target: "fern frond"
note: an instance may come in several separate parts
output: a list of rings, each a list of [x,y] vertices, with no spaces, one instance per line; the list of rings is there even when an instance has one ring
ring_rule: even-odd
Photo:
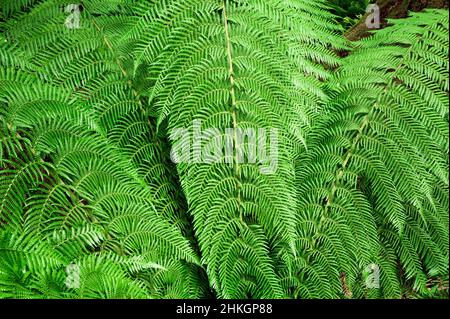
[[[227,129],[276,129],[280,131],[276,174],[263,176],[260,171],[261,165],[257,163],[237,163],[234,152],[230,164],[179,163],[178,172],[186,198],[194,219],[194,228],[211,283],[220,296],[225,298],[258,297],[282,297],[286,294],[280,287],[271,252],[280,240],[290,248],[290,253],[294,254],[295,194],[292,160],[294,144],[302,144],[304,137],[304,129],[319,108],[319,101],[324,97],[319,80],[330,76],[323,65],[335,66],[339,64],[338,57],[328,48],[342,48],[346,45],[334,35],[336,30],[331,21],[332,15],[326,12],[324,2],[313,4],[302,1],[244,1],[239,4],[227,1],[170,1],[151,4],[144,2],[137,3],[137,14],[125,33],[130,40],[119,43],[123,51],[131,52],[136,65],[148,65],[149,74],[146,78],[155,84],[148,90],[150,111],[156,111],[158,128],[164,127],[166,122],[169,135],[176,129],[185,128],[193,135],[192,124],[201,121],[201,129],[215,128],[223,138]],[[305,34],[313,31],[322,36],[309,37]],[[222,153],[219,160],[226,163],[228,157]],[[179,142],[172,137],[172,144]]]
[[[415,280],[415,287],[424,287],[428,277],[445,275],[448,270],[448,233],[442,230],[448,227],[448,211],[441,203],[448,201],[448,195],[435,194],[436,182],[444,189],[448,189],[448,122],[444,116],[448,110],[448,11],[429,11],[423,13],[413,14],[411,18],[392,21],[393,25],[356,44],[355,52],[345,59],[343,65],[327,84],[330,89],[330,96],[325,115],[312,130],[307,141],[310,150],[301,158],[298,171],[301,199],[299,232],[306,241],[305,254],[313,262],[318,261],[314,254],[317,249],[325,256],[322,267],[327,264],[346,273],[351,287],[364,268],[372,263],[377,264],[381,272],[381,296],[386,297],[400,297],[400,277]],[[329,281],[336,283],[333,295],[337,298],[341,292],[337,284],[339,279],[336,271],[327,274]],[[340,233],[348,234],[338,239]]]

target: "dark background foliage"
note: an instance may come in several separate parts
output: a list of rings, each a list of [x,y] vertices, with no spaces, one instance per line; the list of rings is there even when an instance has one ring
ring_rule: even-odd
[[[340,16],[345,17],[353,17],[353,18],[364,12],[369,0],[332,0],[331,2],[333,3],[336,9],[336,11]]]

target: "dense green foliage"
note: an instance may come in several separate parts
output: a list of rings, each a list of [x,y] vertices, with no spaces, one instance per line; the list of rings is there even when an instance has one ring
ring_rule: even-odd
[[[347,43],[326,1],[282,0],[83,0],[79,28],[67,28],[66,0],[18,0],[1,2],[0,91],[0,298],[203,298],[389,298],[439,296],[442,283],[448,281],[448,137],[448,11],[432,10],[412,15],[357,43]],[[188,127],[200,120],[203,128],[272,128],[278,130],[278,164],[275,174],[261,174],[262,161],[241,163],[234,152],[230,163],[172,163],[170,156],[173,129]],[[376,264],[380,270],[379,288],[367,287],[367,266]],[[67,265],[78,267],[80,283],[75,287],[67,284]],[[346,58],[339,57],[342,51],[350,51]]]
[[[365,14],[367,6],[372,3],[376,1],[362,0],[330,0],[330,8],[334,11],[338,18],[338,20],[344,27],[348,27],[352,26],[355,22]]]

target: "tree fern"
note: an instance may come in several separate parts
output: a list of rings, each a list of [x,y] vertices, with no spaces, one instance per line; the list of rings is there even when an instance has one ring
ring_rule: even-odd
[[[280,129],[280,165],[276,174],[263,176],[259,164],[240,164],[236,157],[228,165],[184,163],[178,164],[178,172],[187,201],[194,218],[194,227],[212,285],[222,297],[235,298],[250,297],[281,297],[285,295],[280,286],[275,264],[270,252],[284,246],[293,254],[295,193],[293,185],[292,148],[290,137],[299,144],[304,138],[302,131],[322,94],[318,79],[328,76],[321,63],[338,64],[336,56],[325,47],[332,43],[339,44],[340,40],[335,40],[329,14],[322,9],[322,3],[317,4],[249,1],[239,4],[216,1],[157,2],[149,8],[145,5],[128,33],[133,40],[125,48],[133,48],[134,60],[148,65],[151,78],[155,83],[149,92],[150,106],[158,115],[159,126],[167,120],[169,132],[180,127],[189,129],[198,121],[204,130],[212,126],[224,135],[227,128],[238,129],[266,127]],[[324,36],[315,41],[304,37],[304,29],[314,28]],[[315,22],[307,17],[314,13],[319,17]],[[284,30],[288,24],[292,30]],[[226,161],[225,154],[220,160]],[[309,50],[303,48],[315,46]]]
[[[399,277],[402,272],[406,279],[414,281],[414,288],[424,290],[427,276],[448,276],[448,196],[443,194],[448,187],[448,123],[445,113],[448,108],[448,12],[430,11],[425,13],[417,14],[406,20],[393,21],[394,25],[356,44],[355,52],[345,59],[343,65],[327,84],[330,98],[321,121],[312,129],[307,142],[309,149],[302,157],[297,172],[301,196],[299,202],[299,246],[304,252],[300,263],[305,269],[296,283],[300,294],[313,283],[311,276],[328,278],[326,285],[332,284],[331,289],[311,287],[322,295],[325,291],[338,298],[341,291],[339,273],[344,272],[347,276],[349,285],[358,297],[379,292],[384,297],[401,297]],[[373,262],[381,267],[381,290],[363,291],[358,280],[363,269]]]
[[[50,84],[44,84],[32,76],[24,74],[22,78],[11,78],[7,71],[3,79],[2,98],[5,129],[12,136],[16,136],[15,147],[20,149],[11,160],[9,149],[1,166],[5,168],[2,175],[2,218],[7,224],[22,229],[25,233],[52,238],[54,231],[71,231],[74,237],[89,225],[99,225],[103,239],[93,247],[102,251],[113,251],[119,255],[130,254],[135,250],[144,258],[143,262],[170,263],[176,266],[169,256],[173,253],[174,260],[184,259],[188,262],[197,263],[197,258],[187,242],[176,229],[164,220],[155,209],[152,193],[122,153],[107,140],[92,113],[78,102],[70,99],[71,93]],[[70,249],[74,249],[73,239]]]
[[[0,20],[0,133],[0,297],[7,298],[199,298],[214,295],[220,298],[399,298],[407,295],[429,296],[431,283],[448,280],[448,12],[434,10],[391,21],[392,25],[357,43],[347,43],[326,1],[282,0],[176,0],[87,0],[80,6],[80,26],[67,27],[69,11],[65,0],[2,1]],[[214,128],[213,148],[220,156],[196,158],[196,149],[207,150],[211,141],[195,137],[196,133]],[[174,149],[189,146],[177,133],[181,131],[194,138],[192,158],[175,157]],[[266,142],[276,158],[251,153],[251,140]],[[375,268],[380,272],[379,290],[367,285],[368,277]],[[67,282],[71,268],[80,277],[75,286]]]

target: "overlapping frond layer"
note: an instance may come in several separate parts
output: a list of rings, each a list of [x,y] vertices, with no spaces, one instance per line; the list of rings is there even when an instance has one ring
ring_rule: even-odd
[[[72,92],[73,98],[86,103],[98,125],[99,132],[115,143],[128,158],[131,166],[135,166],[137,173],[146,181],[154,195],[154,204],[158,212],[180,228],[185,234],[189,234],[190,229],[187,217],[185,203],[170,161],[167,143],[162,134],[156,134],[151,114],[142,107],[146,100],[140,96],[141,86],[145,79],[129,65],[129,60],[121,56],[115,47],[117,41],[121,36],[120,30],[116,29],[112,32],[106,31],[117,17],[129,19],[130,11],[128,1],[112,1],[104,3],[97,1],[87,1],[83,3],[82,17],[79,17],[79,25],[68,28],[65,24],[70,12],[65,12],[63,2],[50,0],[43,2],[29,13],[20,17],[19,21],[10,22],[7,34],[16,43],[20,43],[25,56],[20,59],[35,64],[34,70],[39,70],[40,76],[55,85],[61,86]]]
[[[278,263],[277,251],[282,249],[294,255],[296,194],[294,184],[293,147],[303,142],[305,128],[319,109],[319,102],[324,96],[320,81],[330,77],[324,65],[335,67],[339,64],[338,57],[329,49],[345,47],[344,42],[335,35],[335,27],[323,1],[224,1],[210,0],[165,1],[140,2],[136,10],[137,14],[125,34],[131,40],[122,44],[123,51],[132,52],[130,56],[138,65],[146,65],[150,73],[149,78],[154,84],[148,94],[150,98],[150,110],[157,112],[159,127],[166,123],[174,146],[180,145],[190,153],[178,159],[178,172],[194,221],[194,228],[211,284],[222,298],[255,297],[281,297],[286,295],[281,286],[275,267]],[[248,147],[256,147],[256,140],[262,140],[268,153],[272,152],[272,161],[260,155],[252,158]],[[211,135],[202,138],[197,135],[201,130]],[[318,36],[310,37],[309,32],[314,32]],[[238,154],[245,154],[243,161]]]
[[[449,143],[448,12],[436,10],[412,15],[406,19],[391,21],[391,25],[349,48],[325,0],[87,0],[71,5],[65,0],[17,0],[0,2],[0,298],[195,298],[215,296],[222,298],[370,298],[436,295],[430,284],[448,281],[448,191]],[[350,51],[344,59],[337,55],[341,49]]]
[[[82,279],[96,281],[81,285],[74,294],[79,297],[93,296],[102,297],[142,297],[149,296],[170,297],[187,297],[201,293],[200,279],[193,277],[202,275],[192,264],[198,264],[198,258],[178,228],[163,218],[154,208],[154,192],[129,164],[128,157],[104,136],[95,116],[82,100],[74,99],[73,92],[44,81],[34,74],[33,70],[21,69],[11,57],[10,64],[2,64],[0,79],[1,156],[0,161],[0,223],[3,233],[23,234],[25,247],[32,244],[25,241],[33,237],[52,249],[63,257],[62,261],[75,263],[82,271],[97,272],[103,275],[93,280],[87,275]],[[55,280],[60,280],[65,271],[59,264],[40,270],[23,268],[30,287],[55,274]],[[13,264],[9,259],[27,261],[29,255],[4,255],[8,250],[8,241],[0,248],[6,259],[0,272],[5,275],[1,290],[5,297],[13,292],[8,287]],[[133,261],[132,268],[125,264],[118,266],[114,256]],[[51,296],[50,292],[40,291],[45,296]],[[192,280],[184,281],[189,275]]]
[[[0,231],[0,253],[2,257],[0,261],[0,298],[7,298],[90,298],[152,298],[142,281],[132,279],[127,269],[133,269],[132,265],[137,263],[110,253],[85,255],[76,259],[69,259],[56,249],[63,241],[54,240],[50,242],[42,240],[34,234],[22,235],[7,229]]]
[[[14,14],[19,14],[23,12],[21,11],[33,5],[43,0],[17,0],[15,1],[2,1],[0,4],[0,11],[3,17],[7,18],[16,15]]]
[[[299,200],[298,248],[300,252],[298,259],[286,261],[292,267],[297,267],[298,274],[294,278],[286,276],[286,283],[302,297],[340,297],[346,291],[345,296],[364,297],[400,297],[406,281],[418,291],[425,291],[427,278],[448,278],[448,126],[448,11],[431,10],[403,20],[391,21],[393,25],[356,44],[356,50],[348,56],[334,78],[328,82],[330,96],[325,115],[312,130],[307,141],[309,150],[301,159],[298,170]],[[368,266],[380,268],[380,289],[368,289],[363,275]]]

